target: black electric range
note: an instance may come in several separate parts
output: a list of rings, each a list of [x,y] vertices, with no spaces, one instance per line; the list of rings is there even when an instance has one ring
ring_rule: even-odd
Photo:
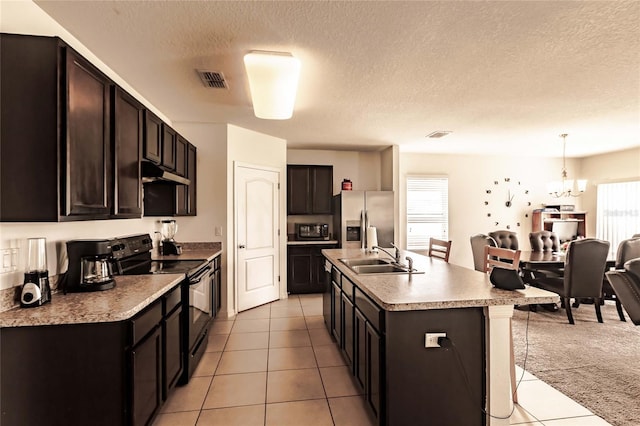
[[[114,275],[178,274],[185,274],[181,292],[183,315],[183,349],[184,371],[179,383],[186,384],[205,352],[208,340],[209,327],[215,314],[216,301],[215,300],[216,276],[213,262],[205,260],[186,260],[172,259],[152,260],[151,253],[153,247],[151,238],[147,233],[114,239],[112,243],[112,258]]]

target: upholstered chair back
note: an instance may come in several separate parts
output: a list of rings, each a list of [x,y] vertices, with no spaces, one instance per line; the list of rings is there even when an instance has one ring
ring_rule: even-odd
[[[566,297],[575,298],[600,298],[602,293],[603,278],[606,267],[606,261],[608,254],[610,242],[593,238],[574,240],[569,244],[565,260],[564,287]]]
[[[514,232],[506,230],[498,230],[498,231],[489,232],[489,236],[493,238],[497,242],[497,247],[504,248],[512,250],[518,250],[519,248],[517,234]]]
[[[635,325],[640,325],[640,259],[634,259],[627,261],[624,265],[624,270],[616,270],[607,272],[606,276],[630,318]]]
[[[629,273],[633,275],[634,275],[635,279],[640,283],[640,259],[634,259],[627,261],[624,265],[624,269]]]
[[[531,250],[536,252],[545,251],[559,251],[559,241],[555,233],[550,231],[544,230],[542,231],[533,232],[529,234],[529,238],[531,246]]]
[[[474,263],[474,269],[477,271],[484,272],[485,267],[484,252],[484,246],[489,245],[495,247],[497,243],[492,238],[484,234],[477,234],[470,237],[472,251]]]
[[[618,246],[616,259],[616,263],[615,265],[616,269],[623,269],[626,262],[632,259],[640,258],[640,238],[630,238],[632,239],[623,240]]]

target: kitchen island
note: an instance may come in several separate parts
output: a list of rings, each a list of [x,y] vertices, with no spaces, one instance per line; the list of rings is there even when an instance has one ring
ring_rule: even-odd
[[[558,302],[558,295],[530,286],[524,290],[508,291],[493,288],[486,274],[410,252],[402,252],[402,261],[408,254],[414,261],[414,267],[421,273],[381,274],[358,274],[340,260],[375,258],[391,260],[385,253],[370,253],[357,249],[330,249],[321,251],[326,259],[327,282],[323,299],[323,312],[326,325],[334,337],[365,396],[367,404],[382,425],[397,425],[423,423],[446,425],[508,425],[512,408],[510,372],[511,335],[510,323],[514,305]],[[427,334],[435,336],[435,341],[427,343]],[[446,339],[437,340],[438,333],[446,334]]]

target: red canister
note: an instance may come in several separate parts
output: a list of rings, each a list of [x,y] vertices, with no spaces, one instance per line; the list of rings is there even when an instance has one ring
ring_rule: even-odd
[[[352,182],[348,179],[343,179],[342,184],[342,190],[352,190]]]

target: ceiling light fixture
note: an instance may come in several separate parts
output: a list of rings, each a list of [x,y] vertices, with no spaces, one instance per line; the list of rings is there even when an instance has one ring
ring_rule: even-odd
[[[289,53],[261,51],[252,51],[244,56],[244,61],[249,81],[249,85],[252,98],[254,113],[257,118],[279,120],[288,119],[292,117],[300,73],[301,65],[300,61]]]
[[[581,179],[577,179],[578,194],[575,194],[574,187],[574,179],[567,179],[566,162],[566,158],[565,154],[566,150],[566,138],[569,134],[562,134],[559,136],[563,138],[563,165],[561,174],[562,180],[560,181],[555,181],[548,184],[548,193],[555,198],[568,197],[578,197],[586,190],[587,180]]]

